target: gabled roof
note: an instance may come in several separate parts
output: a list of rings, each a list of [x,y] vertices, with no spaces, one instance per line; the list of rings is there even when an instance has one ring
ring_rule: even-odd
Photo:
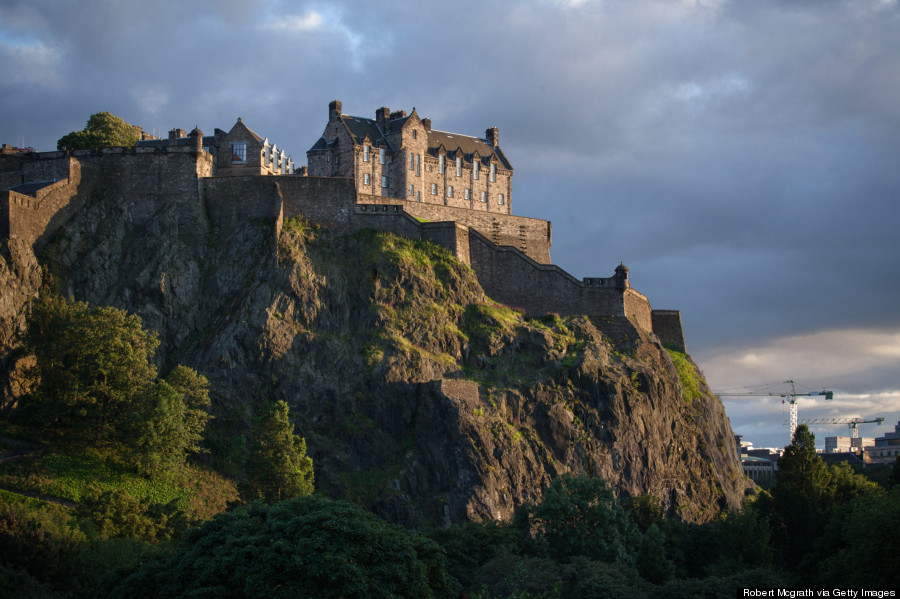
[[[360,144],[367,136],[371,143],[378,147],[384,146],[390,148],[390,145],[385,135],[378,126],[375,120],[347,115],[342,115],[341,119],[356,144]]]
[[[439,148],[443,148],[455,156],[455,150],[459,149],[470,162],[476,151],[483,162],[488,163],[491,156],[495,156],[505,169],[513,170],[502,151],[485,140],[480,138],[441,131],[432,129],[428,134],[428,141],[429,151],[433,150],[432,154],[436,155]]]

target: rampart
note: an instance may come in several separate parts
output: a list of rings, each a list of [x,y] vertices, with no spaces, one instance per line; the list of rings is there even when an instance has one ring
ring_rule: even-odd
[[[625,266],[618,267],[614,277],[577,279],[550,262],[551,229],[548,221],[497,213],[475,212],[459,208],[358,194],[351,179],[286,175],[215,176],[212,155],[182,145],[131,149],[111,148],[98,152],[49,153],[42,162],[41,156],[4,163],[0,176],[7,182],[32,177],[56,177],[66,167],[66,178],[35,186],[29,194],[7,189],[0,195],[3,211],[0,221],[0,235],[17,236],[39,245],[75,211],[94,191],[126,198],[137,223],[151,219],[161,205],[175,201],[202,205],[211,226],[234,229],[248,222],[271,223],[274,244],[285,218],[302,217],[323,227],[349,232],[370,228],[434,242],[450,250],[459,260],[471,266],[486,293],[498,302],[525,309],[529,314],[584,314],[597,319],[612,318],[655,334],[664,342],[684,350],[684,340],[678,311],[653,311],[647,298],[630,287]]]
[[[540,264],[551,264],[550,247],[552,243],[551,225],[549,221],[496,212],[477,211],[463,208],[370,195],[359,195],[359,203],[400,205],[407,212],[415,217],[429,221],[453,221],[477,230],[496,245],[509,246],[518,249]]]

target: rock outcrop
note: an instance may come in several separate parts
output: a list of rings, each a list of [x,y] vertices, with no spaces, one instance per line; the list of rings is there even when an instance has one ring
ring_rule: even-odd
[[[14,239],[4,244],[0,266],[0,339],[4,369],[11,368],[10,350],[27,305],[43,282],[76,299],[124,308],[160,334],[159,366],[164,370],[180,362],[210,378],[216,419],[212,442],[222,460],[237,461],[257,404],[284,398],[315,462],[317,489],[360,502],[390,520],[410,525],[509,518],[520,504],[538,499],[551,478],[568,471],[604,477],[623,495],[654,494],[673,512],[690,521],[708,521],[722,508],[739,506],[745,486],[728,419],[720,402],[710,394],[693,364],[679,372],[668,349],[623,319],[594,322],[584,317],[531,317],[487,299],[471,270],[434,245],[366,231],[345,237],[298,220],[285,221],[280,237],[269,219],[245,220],[237,213],[205,210],[214,197],[193,205],[159,198],[139,209],[114,189],[98,184],[77,214],[38,252],[44,271],[38,266],[33,253]],[[698,378],[700,393],[685,394],[684,376]]]

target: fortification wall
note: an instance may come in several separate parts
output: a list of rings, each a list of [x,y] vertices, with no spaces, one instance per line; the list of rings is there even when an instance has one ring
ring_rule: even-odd
[[[213,227],[220,227],[228,229],[236,228],[248,224],[272,224],[276,238],[280,230],[283,218],[282,203],[282,196],[275,177],[252,176],[236,177],[223,176],[201,179],[202,194],[207,215]]]
[[[626,315],[626,307],[623,290],[617,288],[615,279],[597,278],[579,281],[557,266],[538,263],[513,248],[493,245],[488,238],[471,229],[469,234],[471,264],[482,286],[490,297],[505,304],[525,309],[529,313],[539,315],[547,313],[572,314],[584,314],[592,316]]]
[[[30,161],[22,165],[23,169],[37,177],[36,182],[55,178],[59,180],[36,191],[34,196],[10,191],[3,191],[0,197],[0,233],[4,238],[17,237],[37,246],[41,246],[57,228],[67,220],[82,203],[83,199],[77,192],[82,183],[82,166],[78,161],[66,158],[49,160],[46,164]],[[61,170],[65,165],[65,173]]]
[[[369,195],[359,195],[359,203],[401,205],[410,215],[430,221],[454,221],[477,230],[495,244],[514,247],[527,255],[533,260],[542,264],[551,264],[550,247],[552,242],[551,225],[549,221],[494,212],[476,211],[470,209]]]
[[[352,180],[344,178],[285,176],[269,177],[278,183],[284,200],[284,218],[301,216],[320,225],[341,230],[347,229],[350,225],[356,204],[356,192]]]
[[[663,344],[672,346],[680,351],[684,352],[686,347],[683,333],[683,329],[679,310],[652,310],[652,316],[653,330]]]

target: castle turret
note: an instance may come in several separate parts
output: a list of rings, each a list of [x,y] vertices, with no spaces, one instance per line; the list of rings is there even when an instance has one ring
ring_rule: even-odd
[[[329,103],[329,122],[333,122],[339,120],[342,115],[342,103],[338,100],[334,100]]]
[[[616,281],[616,289],[626,289],[630,287],[630,284],[628,280],[628,275],[629,269],[623,264],[625,263],[620,263],[620,265],[616,267],[615,272],[614,278]]]
[[[195,125],[195,128],[190,132],[189,136],[191,139],[191,146],[194,151],[200,153],[203,149],[203,134],[199,127]]]

